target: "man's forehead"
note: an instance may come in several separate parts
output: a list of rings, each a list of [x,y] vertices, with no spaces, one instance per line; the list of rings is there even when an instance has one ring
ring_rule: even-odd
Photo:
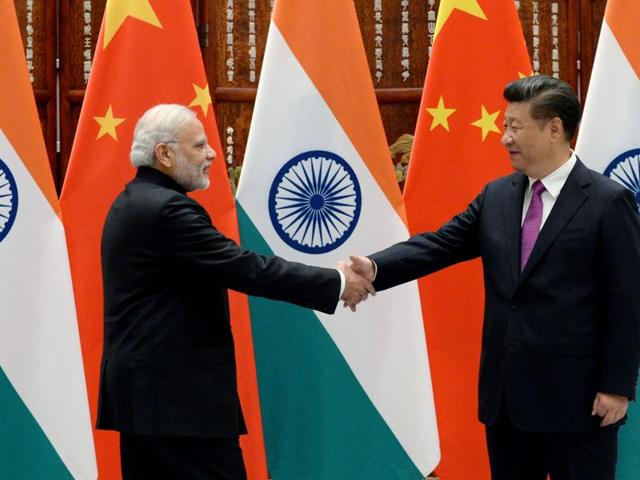
[[[205,136],[204,128],[201,122],[196,118],[192,119],[183,127],[179,133],[180,136],[184,138],[191,137],[201,137]]]
[[[507,105],[504,116],[506,120],[511,120],[527,118],[530,116],[529,111],[529,102],[512,102]]]

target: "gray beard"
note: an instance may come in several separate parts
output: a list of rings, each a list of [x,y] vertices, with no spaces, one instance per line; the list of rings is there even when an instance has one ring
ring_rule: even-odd
[[[174,180],[187,191],[203,190],[208,188],[210,184],[210,179],[201,173],[201,170],[197,172],[197,175],[193,175],[194,171],[186,164],[186,160],[182,159],[178,159],[176,166],[174,177]]]

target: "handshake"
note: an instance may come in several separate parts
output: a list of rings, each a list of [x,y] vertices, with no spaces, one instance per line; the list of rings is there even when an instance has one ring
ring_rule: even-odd
[[[350,256],[350,263],[342,261],[338,262],[337,267],[343,274],[345,278],[345,289],[340,299],[344,302],[343,307],[349,307],[354,313],[356,310],[356,306],[367,299],[369,294],[375,295],[375,290],[372,285],[375,275],[375,270],[373,262],[368,257],[354,256]]]

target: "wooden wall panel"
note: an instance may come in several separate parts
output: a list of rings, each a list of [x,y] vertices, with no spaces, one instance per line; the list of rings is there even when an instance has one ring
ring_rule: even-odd
[[[55,180],[57,180],[59,164],[56,149],[56,67],[55,59],[56,31],[56,0],[15,0],[15,4],[30,77],[34,90],[39,116],[42,126],[51,168]]]
[[[64,179],[82,104],[84,93],[94,56],[105,6],[107,0],[66,0],[60,2],[60,45],[59,49],[61,61],[60,86],[60,109],[62,121],[60,131],[60,187]]]
[[[580,47],[580,84],[583,101],[586,96],[590,79],[595,53],[606,6],[606,0],[581,0],[579,29],[581,38]]]
[[[106,0],[15,0],[25,43],[32,41],[34,87],[54,175],[59,188],[64,177],[86,84],[86,74],[93,57]],[[219,155],[233,168],[242,163],[269,24],[273,0],[191,0],[202,43],[203,56],[217,115],[223,150]],[[440,0],[355,0],[368,62],[389,144],[394,142],[403,132],[413,134]],[[535,61],[536,72],[559,76],[585,95],[606,0],[515,0],[530,54]],[[56,153],[56,52],[60,59],[60,153]],[[32,40],[28,40],[29,25],[33,26]],[[56,30],[59,34],[59,49],[56,38]]]
[[[412,0],[370,0],[368,1],[356,1],[356,9],[373,82],[375,88],[403,88],[422,87],[427,63],[427,49],[429,42],[427,27],[427,11],[424,6],[427,2]]]
[[[577,84],[577,37],[576,28],[578,11],[576,6],[577,0],[522,0],[516,2],[530,57],[532,61],[533,72],[555,76],[566,81],[576,88]]]
[[[240,165],[243,159],[262,61],[269,25],[273,1],[269,0],[209,0],[204,7],[209,22],[209,47],[204,50],[204,58],[214,102],[222,147],[219,157],[225,161],[230,168]]]
[[[228,101],[220,101],[216,106],[216,111],[221,143],[223,151],[217,157],[227,163],[227,169],[241,165],[245,150],[251,118],[253,111],[253,102],[245,102],[239,101],[232,96]],[[253,98],[256,94],[253,92]]]

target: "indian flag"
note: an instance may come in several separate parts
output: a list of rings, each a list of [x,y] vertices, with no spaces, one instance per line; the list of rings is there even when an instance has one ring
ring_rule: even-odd
[[[237,198],[241,238],[244,247],[310,264],[333,266],[350,255],[375,251],[408,237],[403,203],[395,177],[368,68],[353,1],[349,0],[277,0],[274,9]],[[333,316],[263,299],[250,298],[250,304],[268,468],[273,479],[422,479],[432,471],[439,459],[439,446],[418,288],[415,282],[380,294],[359,306],[356,314],[340,306]]]
[[[640,208],[640,46],[637,39],[640,28],[640,3],[636,0],[608,0],[602,26],[576,149],[577,154],[588,167],[601,172],[630,189],[635,195]],[[640,409],[635,401],[630,404],[627,424],[620,429],[619,444],[619,456],[617,476],[619,480],[634,480],[640,477]],[[638,388],[636,398],[640,395]]]
[[[13,0],[0,0],[0,16],[3,20],[0,32],[0,106],[0,224],[0,478],[15,480],[95,479],[97,474],[82,361],[64,230],[26,65]]]

